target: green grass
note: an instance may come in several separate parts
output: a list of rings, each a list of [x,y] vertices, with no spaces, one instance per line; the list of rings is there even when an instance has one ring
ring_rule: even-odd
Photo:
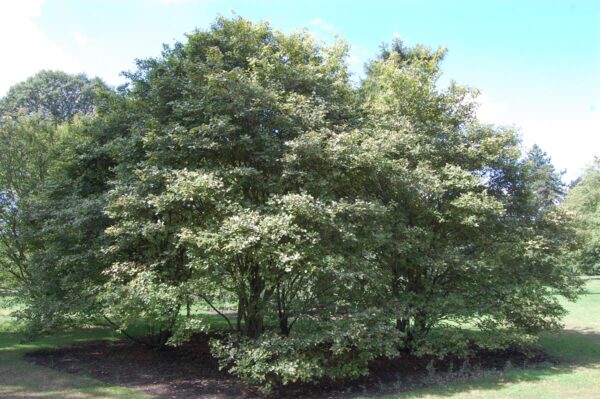
[[[37,366],[25,361],[23,357],[25,353],[33,350],[45,348],[52,348],[74,343],[102,339],[114,339],[118,337],[111,331],[102,329],[85,329],[58,334],[31,342],[23,342],[23,335],[19,327],[9,315],[15,308],[10,306],[9,298],[0,297],[0,397],[4,399],[23,398],[59,398],[63,399],[116,398],[142,399],[151,397],[122,387],[109,385],[93,379],[60,372],[44,367]]]
[[[540,340],[541,349],[562,361],[556,366],[547,364],[536,367],[521,369],[514,369],[501,372],[482,372],[480,376],[457,382],[452,382],[410,392],[385,396],[385,399],[415,398],[446,398],[463,399],[484,398],[488,399],[513,398],[528,399],[575,398],[579,399],[600,398],[600,278],[592,278],[587,281],[587,293],[575,303],[565,303],[569,313],[565,320],[565,329],[559,333],[543,335]]]
[[[600,278],[589,279],[587,284],[588,292],[575,303],[566,303],[569,313],[565,320],[565,328],[561,333],[543,335],[540,340],[541,349],[562,361],[559,365],[545,364],[537,367],[507,370],[500,372],[482,372],[479,376],[465,380],[437,385],[424,389],[386,396],[385,399],[416,398],[530,398],[534,399],[549,398],[575,398],[579,399],[600,398]],[[8,298],[0,296],[0,397],[8,399],[17,398],[130,398],[134,399],[151,397],[122,387],[105,384],[93,379],[60,372],[28,363],[22,358],[26,352],[44,348],[51,348],[84,341],[120,338],[114,332],[103,329],[85,329],[66,332],[23,344],[19,327],[10,316],[11,306]],[[224,323],[217,315],[210,315],[210,324]],[[204,309],[194,309],[194,313],[203,313]]]
[[[10,314],[17,309],[10,297],[0,295],[0,398],[6,399],[19,398],[63,398],[67,399],[110,398],[120,399],[124,398],[137,399],[150,398],[151,396],[122,387],[106,384],[92,378],[74,375],[34,365],[24,360],[25,353],[39,349],[54,348],[81,342],[100,340],[122,339],[124,337],[110,329],[94,328],[73,330],[45,337],[32,341],[26,341],[21,328]],[[202,316],[206,323],[213,328],[226,328],[227,324],[221,317],[213,313],[204,307],[194,306],[192,313]],[[143,334],[145,330],[143,325],[133,327],[129,332],[134,335]],[[230,306],[230,303],[217,303],[220,308]]]

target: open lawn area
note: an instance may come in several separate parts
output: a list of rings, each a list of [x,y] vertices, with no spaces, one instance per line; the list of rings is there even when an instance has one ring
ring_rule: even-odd
[[[600,374],[600,278],[595,278],[588,281],[586,294],[576,303],[568,303],[569,314],[565,321],[565,329],[558,334],[550,334],[543,336],[540,342],[542,349],[552,357],[560,360],[559,364],[544,363],[528,368],[509,368],[502,371],[484,371],[450,382],[442,369],[432,381],[432,387],[385,396],[386,399],[401,398],[577,398],[600,398],[599,384]],[[110,331],[102,329],[92,329],[66,332],[30,342],[22,343],[23,336],[15,322],[10,316],[11,308],[4,298],[0,315],[0,397],[5,398],[148,398],[152,396],[115,385],[110,385],[91,378],[58,371],[53,369],[35,365],[25,360],[25,353],[40,349],[55,348],[80,342],[119,338]],[[397,387],[403,391],[407,388]]]
[[[389,396],[385,399],[400,398],[542,398],[600,398],[600,278],[591,278],[587,284],[587,294],[583,296],[575,303],[566,303],[569,313],[565,320],[565,329],[558,334],[548,334],[543,336],[540,343],[546,353],[560,360],[560,364],[551,366],[509,370],[500,374],[492,373],[465,381],[446,384],[406,394]]]
[[[24,355],[28,352],[44,348],[53,348],[80,342],[103,339],[114,339],[115,335],[110,330],[94,329],[66,332],[30,342],[23,343],[23,335],[10,314],[12,310],[5,298],[0,298],[1,303],[0,312],[0,398],[16,398],[128,398],[134,399],[150,397],[118,386],[111,386],[92,379],[59,372],[49,368],[34,365],[24,360]]]

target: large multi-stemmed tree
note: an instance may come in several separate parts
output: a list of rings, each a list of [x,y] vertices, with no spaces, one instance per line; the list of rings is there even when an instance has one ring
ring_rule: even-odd
[[[94,114],[67,120],[56,144],[51,167],[24,208],[25,245],[33,295],[24,314],[40,327],[91,321],[106,323],[126,333],[130,325],[142,323],[150,328],[147,338],[130,337],[151,345],[176,344],[201,328],[202,318],[182,311],[199,301],[219,312],[231,332],[213,344],[213,351],[231,371],[249,381],[265,384],[329,377],[354,377],[366,372],[369,360],[381,356],[396,356],[400,351],[455,350],[457,341],[466,347],[469,339],[462,336],[474,324],[484,331],[529,334],[558,325],[562,311],[555,294],[573,297],[579,285],[572,269],[563,265],[562,257],[572,244],[569,216],[556,206],[562,194],[560,178],[539,148],[522,155],[518,135],[512,130],[480,124],[476,117],[476,92],[453,83],[441,89],[438,80],[445,51],[421,47],[407,48],[398,40],[367,65],[365,78],[356,86],[348,77],[346,44],[323,45],[304,32],[286,35],[263,23],[220,18],[207,31],[196,31],[157,58],[139,61],[128,86],[115,93],[99,86],[94,95]],[[219,310],[214,301],[233,298],[238,308],[233,319]]]

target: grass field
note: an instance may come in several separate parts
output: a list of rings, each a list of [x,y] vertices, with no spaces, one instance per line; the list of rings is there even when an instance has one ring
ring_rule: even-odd
[[[561,360],[559,365],[548,364],[532,368],[506,370],[502,372],[483,372],[480,376],[399,395],[388,395],[385,399],[410,398],[573,398],[581,399],[600,398],[600,277],[587,281],[588,292],[576,303],[568,303],[569,314],[565,321],[565,330],[557,334],[549,334],[542,337],[540,344],[547,353]],[[56,347],[72,343],[92,340],[117,338],[111,331],[99,329],[71,331],[24,344],[18,327],[10,316],[10,307],[4,298],[0,297],[0,397],[8,399],[17,398],[133,398],[149,398],[149,396],[120,387],[108,385],[90,378],[81,377],[30,364],[23,359],[25,353],[36,349]]]
[[[10,316],[11,309],[5,298],[0,297],[0,398],[6,399],[21,398],[46,398],[77,399],[100,398],[125,398],[136,399],[149,398],[149,396],[134,392],[122,387],[107,385],[92,379],[59,372],[45,367],[36,366],[24,360],[23,356],[26,352],[38,349],[56,347],[76,342],[103,339],[114,339],[115,335],[110,330],[95,329],[76,331],[60,334],[27,343],[21,343],[23,336],[15,322]]]
[[[559,366],[545,365],[535,368],[507,370],[501,373],[485,373],[481,376],[467,381],[451,383],[422,390],[414,391],[409,394],[388,396],[384,399],[410,398],[452,398],[459,399],[484,398],[488,399],[505,398],[534,399],[575,398],[579,399],[600,398],[600,278],[589,279],[587,286],[587,294],[583,296],[575,303],[566,303],[569,313],[565,320],[565,329],[559,333],[544,335],[539,343],[545,352],[561,360]]]

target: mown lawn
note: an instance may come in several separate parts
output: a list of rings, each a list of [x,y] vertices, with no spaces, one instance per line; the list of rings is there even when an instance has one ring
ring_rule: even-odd
[[[558,334],[549,334],[542,337],[540,344],[547,353],[561,360],[559,365],[546,364],[526,369],[510,369],[499,372],[483,372],[477,377],[472,377],[463,381],[446,383],[400,395],[390,395],[385,399],[412,398],[574,398],[580,399],[600,398],[600,277],[588,281],[588,293],[576,303],[568,303],[569,314],[565,321],[565,330]],[[38,349],[57,347],[71,343],[102,339],[113,339],[118,338],[110,330],[94,329],[67,332],[27,343],[21,343],[22,335],[10,315],[10,309],[5,298],[0,297],[0,398],[15,398],[149,398],[149,396],[120,387],[108,385],[93,379],[60,372],[26,362],[22,357],[26,352]]]
[[[569,398],[583,399],[600,398],[600,278],[591,278],[587,284],[587,294],[581,297],[577,303],[566,303],[569,313],[565,320],[565,329],[557,334],[549,334],[542,337],[540,343],[545,352],[561,360],[559,365],[543,365],[534,368],[506,370],[502,372],[484,372],[481,376],[460,382],[453,382],[407,393],[388,396],[384,399],[411,398],[453,398],[458,399],[487,398],[491,399],[502,398],[536,399]]]
[[[10,316],[11,310],[7,298],[0,297],[0,398],[6,399],[21,398],[46,398],[77,399],[100,398],[123,398],[136,399],[149,398],[149,396],[120,387],[107,385],[92,379],[59,372],[45,367],[37,366],[25,361],[23,357],[26,352],[38,349],[57,347],[72,343],[92,340],[117,338],[110,330],[96,329],[73,331],[56,335],[31,342],[23,343],[23,336],[15,322]]]

